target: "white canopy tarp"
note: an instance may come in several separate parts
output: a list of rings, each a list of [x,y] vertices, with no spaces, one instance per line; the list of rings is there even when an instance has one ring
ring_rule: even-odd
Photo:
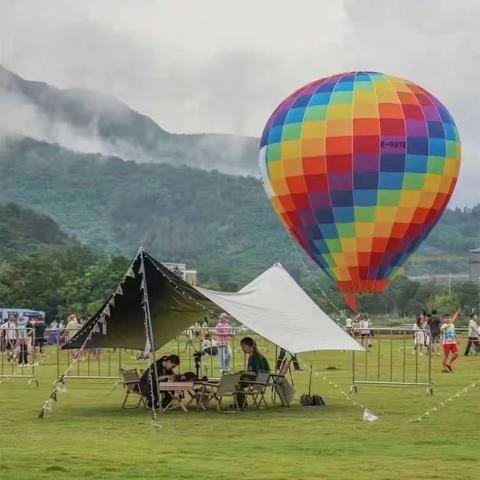
[[[277,263],[239,291],[235,293],[218,292],[198,287],[199,291],[247,327],[291,353],[297,353],[318,350],[363,350],[362,346],[336,324],[301,288],[279,262]]]

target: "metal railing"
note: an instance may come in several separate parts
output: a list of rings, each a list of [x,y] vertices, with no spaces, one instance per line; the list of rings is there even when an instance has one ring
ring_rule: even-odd
[[[19,380],[26,379],[29,385],[35,384],[38,389],[39,383],[35,373],[38,365],[37,360],[37,348],[41,348],[35,336],[35,328],[20,327],[1,329],[0,346],[0,378],[8,380]]]
[[[123,367],[122,358],[122,350],[110,348],[98,349],[99,348],[91,349],[86,348],[81,354],[79,360],[74,367],[64,378],[72,379],[111,380],[119,380],[120,376],[120,371]],[[76,351],[74,350],[63,350],[57,347],[56,354],[57,377],[60,377],[72,361]]]
[[[191,371],[196,373],[198,367],[198,376],[217,377],[221,376],[219,353],[220,346],[215,343],[215,328],[209,327],[199,327],[194,329],[188,329],[180,334],[161,349],[161,354],[177,354],[181,360],[181,372]],[[145,352],[133,350],[106,348],[89,349],[88,344],[71,371],[64,377],[69,379],[112,380],[118,381],[120,377],[121,368],[138,368],[141,372],[148,367],[149,355]],[[269,358],[273,368],[277,354],[276,347],[271,348],[270,342],[243,327],[232,327],[228,347],[231,353],[231,357],[228,370],[237,371],[246,369],[246,356],[241,349],[240,340],[245,336],[252,336],[257,340],[259,347]],[[72,361],[76,350],[62,350],[60,346],[56,352],[56,362],[57,376],[62,375]],[[214,341],[212,347],[205,343],[205,337],[209,333]],[[58,338],[66,337],[63,333]]]
[[[433,352],[430,332],[426,330],[414,330],[410,328],[396,327],[373,327],[359,331],[359,341],[365,348],[364,352],[352,351],[352,380],[351,391],[357,392],[359,385],[371,385],[404,387],[411,386],[427,387],[426,393],[433,396],[432,371],[432,356]]]
[[[198,365],[199,376],[216,377],[221,376],[221,366],[220,361],[221,349],[228,349],[230,356],[228,371],[238,371],[246,369],[246,356],[241,349],[240,344],[240,340],[245,336],[252,336],[257,340],[260,349],[266,353],[271,349],[261,348],[270,342],[261,338],[255,333],[243,327],[231,327],[231,332],[230,339],[227,346],[218,345],[215,339],[216,335],[214,327],[198,327],[189,334],[189,329],[179,335],[162,350],[177,354],[181,361],[182,370],[194,371],[195,373]],[[211,346],[210,343],[205,341],[205,335],[210,335],[214,341]]]

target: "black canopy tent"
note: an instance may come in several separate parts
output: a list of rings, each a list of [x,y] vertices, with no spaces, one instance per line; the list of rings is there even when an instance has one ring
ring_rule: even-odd
[[[111,347],[144,350],[148,344],[151,352],[158,350],[181,332],[204,316],[206,309],[219,308],[207,298],[140,248],[125,276],[115,291],[98,311],[62,348],[71,349]]]
[[[83,349],[107,347],[146,350],[151,356],[153,367],[148,369],[150,374],[148,378],[151,386],[159,384],[153,381],[158,375],[155,352],[188,327],[205,315],[205,311],[219,307],[206,297],[140,248],[131,265],[114,292],[90,320],[61,348],[66,349],[78,349],[66,371],[54,383],[54,388],[49,397],[44,403],[37,418],[43,418],[57,400],[57,391],[64,391],[65,378],[78,360]],[[153,392],[151,387],[152,422],[156,426],[156,410]]]

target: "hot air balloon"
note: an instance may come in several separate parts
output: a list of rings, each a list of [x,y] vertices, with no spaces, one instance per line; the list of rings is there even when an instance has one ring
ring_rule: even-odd
[[[294,92],[279,105],[268,120],[261,139],[259,158],[264,185],[273,207],[292,236],[337,285],[351,309],[356,309],[355,295],[364,292],[382,292],[389,284],[401,266],[427,236],[439,219],[451,196],[459,173],[461,150],[458,132],[452,117],[442,103],[427,91],[411,82],[381,73],[360,71],[340,74],[314,81]]]

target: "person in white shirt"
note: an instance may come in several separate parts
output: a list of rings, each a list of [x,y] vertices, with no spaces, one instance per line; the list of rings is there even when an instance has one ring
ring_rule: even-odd
[[[414,349],[412,353],[414,355],[416,354],[423,355],[423,351],[425,344],[425,333],[423,329],[423,315],[419,315],[413,327],[414,332]]]
[[[345,327],[346,331],[350,336],[352,333],[352,320],[348,315],[347,318],[345,320]]]
[[[71,338],[80,330],[81,326],[75,314],[71,314],[70,316],[69,314],[68,321],[66,327],[66,340],[68,340]]]
[[[73,337],[81,328],[81,325],[77,318],[78,317],[74,314],[70,314],[67,319],[68,321],[66,327],[64,331],[64,337],[65,341],[67,341]],[[72,358],[76,357],[79,351],[75,349],[72,353]]]
[[[193,340],[194,338],[194,326],[192,326],[188,328],[185,333],[186,337],[186,343],[185,345],[184,352],[190,347],[194,348]]]
[[[464,355],[467,356],[469,355],[472,346],[476,347],[475,348],[477,353],[480,353],[479,328],[477,324],[475,314],[471,314],[468,326],[468,340],[466,348]]]
[[[366,344],[367,348],[371,348],[370,339],[370,328],[371,324],[369,321],[367,316],[365,315],[366,316],[362,316],[359,322],[359,328],[361,336],[361,341],[362,345]]]
[[[5,348],[8,352],[8,361],[15,361],[16,355],[16,350],[18,335],[17,323],[17,319],[15,315],[9,315],[7,321],[1,325],[2,332],[2,336],[5,342]]]
[[[28,353],[29,349],[32,345],[33,331],[32,325],[28,317],[21,317],[17,322],[17,342],[19,353],[19,364],[24,365],[28,365]]]

